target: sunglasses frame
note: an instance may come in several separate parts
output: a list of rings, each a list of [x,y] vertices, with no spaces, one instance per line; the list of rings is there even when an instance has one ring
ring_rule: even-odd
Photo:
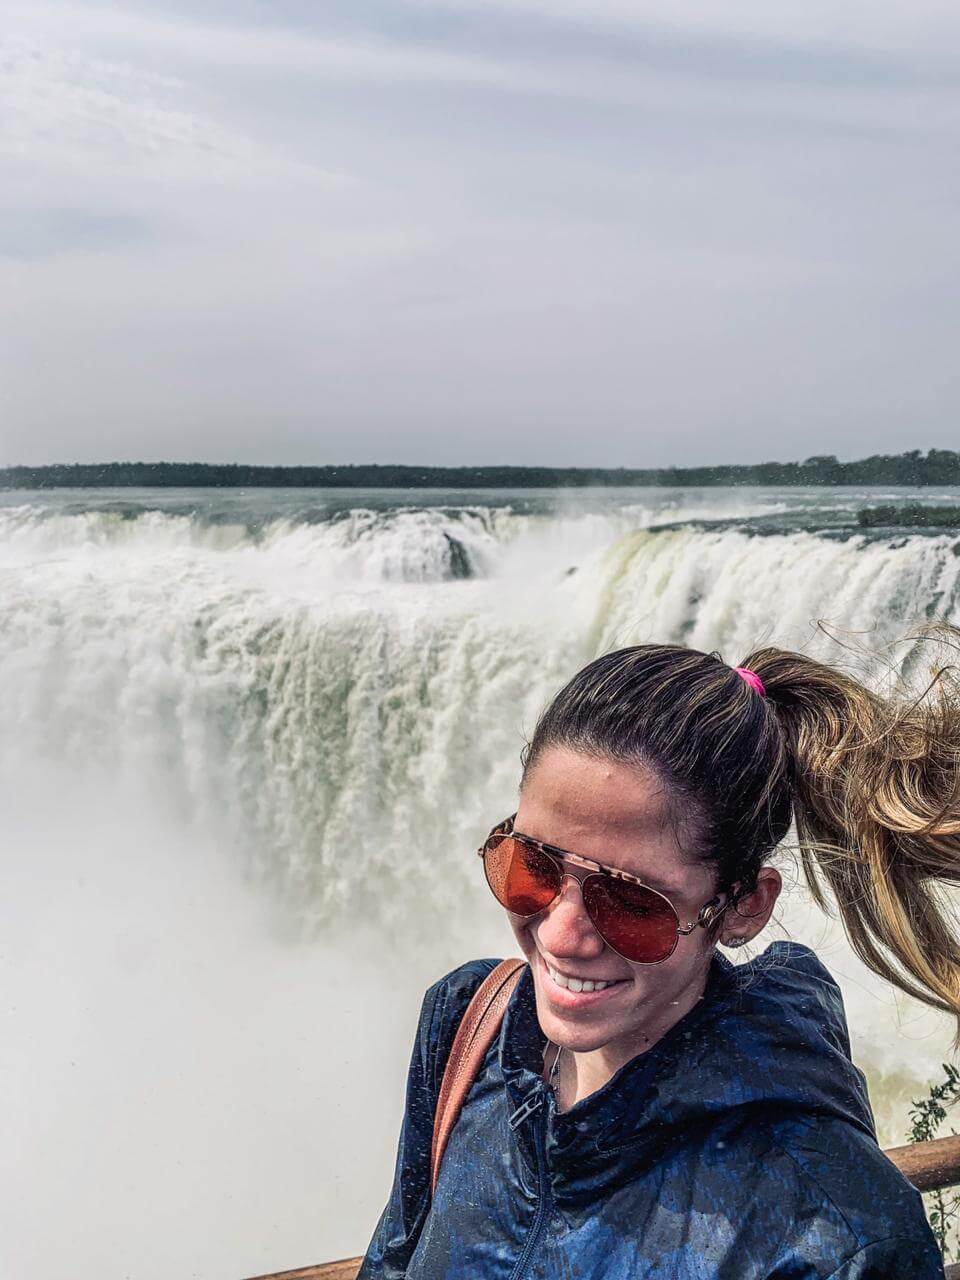
[[[490,841],[495,836],[509,836],[524,845],[548,857],[555,862],[568,862],[587,870],[588,875],[575,877],[582,888],[586,880],[595,875],[621,880],[640,887],[662,899],[668,906],[677,923],[677,930],[671,950],[662,959],[651,961],[638,961],[624,955],[608,941],[590,916],[591,922],[609,948],[632,964],[653,965],[665,962],[675,951],[681,936],[687,936],[700,927],[708,927],[716,922],[732,903],[730,898],[720,906],[724,893],[717,894],[702,906],[695,920],[685,925],[681,924],[680,914],[668,896],[652,887],[638,877],[521,833],[514,828],[515,812],[493,828],[476,853],[483,859]],[[552,900],[536,912],[526,915],[510,912],[519,919],[529,920],[547,910],[562,893],[563,877],[569,874],[560,865],[561,887]]]

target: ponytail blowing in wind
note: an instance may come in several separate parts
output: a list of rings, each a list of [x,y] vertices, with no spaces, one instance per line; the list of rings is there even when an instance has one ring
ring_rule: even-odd
[[[900,688],[882,696],[839,669],[796,652],[768,646],[747,654],[739,664],[761,677],[763,696],[716,654],[670,645],[639,645],[602,655],[576,674],[545,709],[522,756],[525,778],[547,746],[555,745],[650,767],[665,783],[669,820],[690,854],[717,865],[720,888],[749,894],[760,868],[795,821],[804,872],[817,903],[828,908],[831,892],[854,950],[872,970],[912,996],[957,1018],[960,1044],[960,952],[956,920],[944,888],[960,883],[960,680],[952,664],[933,668],[926,689],[914,696]],[[910,639],[940,638],[959,648],[960,627],[932,622]]]
[[[784,730],[790,762],[795,821],[805,874],[817,903],[827,907],[826,886],[832,891],[853,948],[870,968],[918,1000],[960,1018],[960,952],[956,919],[942,886],[960,883],[960,682],[953,667],[933,669],[929,684],[918,697],[901,693],[883,698],[836,669],[778,649],[759,649],[749,661],[758,664]],[[929,634],[960,635],[946,623],[929,627]]]

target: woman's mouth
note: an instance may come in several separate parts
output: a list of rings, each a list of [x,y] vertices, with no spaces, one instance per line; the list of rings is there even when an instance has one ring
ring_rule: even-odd
[[[542,954],[538,953],[538,962],[541,974],[541,986],[548,1000],[558,1008],[571,1010],[580,1009],[600,1003],[609,998],[627,984],[625,979],[605,983],[598,986],[594,981],[567,977],[561,974],[546,962]]]

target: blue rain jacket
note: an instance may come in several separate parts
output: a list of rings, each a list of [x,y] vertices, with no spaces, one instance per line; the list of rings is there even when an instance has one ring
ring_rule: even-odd
[[[541,1074],[546,1039],[537,1020],[532,972],[526,965],[446,1148],[433,1203],[428,1189],[433,1114],[450,1045],[469,998],[497,960],[474,960],[449,973],[426,992],[410,1067],[393,1187],[361,1266],[358,1280],[589,1280],[594,1276],[618,1280],[943,1280],[943,1266],[918,1193],[879,1150],[863,1075],[852,1063],[840,990],[811,949],[778,941],[750,963],[738,967],[716,954],[703,999],[649,1050],[629,1061],[599,1090],[560,1114]]]

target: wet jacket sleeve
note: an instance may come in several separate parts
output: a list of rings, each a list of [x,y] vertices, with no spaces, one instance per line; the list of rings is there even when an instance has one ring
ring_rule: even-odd
[[[422,1002],[416,1037],[408,1070],[404,1109],[391,1191],[359,1270],[357,1280],[402,1280],[430,1206],[430,1161],[434,1116],[443,1071],[458,1024],[475,990],[498,961],[478,959],[456,969],[429,988]]]
[[[830,1276],[829,1280],[944,1280],[944,1265],[931,1232],[930,1237],[896,1236],[872,1243],[857,1252]]]

